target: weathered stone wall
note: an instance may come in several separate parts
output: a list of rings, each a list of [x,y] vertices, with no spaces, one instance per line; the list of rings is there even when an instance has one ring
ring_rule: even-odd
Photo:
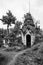
[[[33,33],[31,36],[31,46],[34,44],[35,40],[35,35]]]
[[[25,46],[26,44],[26,39],[25,34],[24,36],[22,32],[22,41],[24,44]]]

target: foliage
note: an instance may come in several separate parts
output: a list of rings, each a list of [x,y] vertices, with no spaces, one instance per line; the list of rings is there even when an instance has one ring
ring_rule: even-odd
[[[9,10],[7,14],[6,12],[7,15],[2,17],[2,19],[0,19],[3,23],[3,24],[7,24],[7,37],[9,34],[9,26],[11,26],[11,24],[15,24],[16,17],[13,16],[10,10]]]
[[[30,49],[28,49],[23,53],[19,55],[18,56],[16,59],[16,63],[15,61],[14,65],[43,65],[43,44],[42,42],[40,46],[40,43],[34,46]]]
[[[15,26],[13,31],[15,34],[16,35],[21,34],[20,25],[21,27],[22,23],[18,21],[15,23]]]
[[[9,34],[9,25],[10,27],[12,23],[15,24],[15,22],[16,18],[12,15],[11,11],[9,10],[7,14],[6,12],[7,15],[2,17],[2,19],[0,19],[3,23],[3,24],[7,24],[7,34]]]
[[[1,29],[0,27],[0,48],[3,44],[3,39],[5,35],[4,34],[4,29]]]
[[[9,10],[7,14],[6,12],[7,15],[2,17],[2,19],[1,19],[3,23],[4,24],[11,25],[11,23],[12,23],[16,24],[15,23],[16,18],[12,15],[11,11]]]

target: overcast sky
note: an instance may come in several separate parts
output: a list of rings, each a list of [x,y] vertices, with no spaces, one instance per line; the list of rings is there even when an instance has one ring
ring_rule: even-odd
[[[3,15],[7,14],[5,13],[9,11],[7,10],[12,10],[10,11],[14,14],[13,15],[17,17],[17,19],[22,21],[22,19],[25,13],[29,12],[29,0],[0,0],[0,18],[2,18],[2,14]],[[42,29],[43,27],[43,0],[30,0],[30,10],[32,15],[36,20],[40,20],[40,25]],[[0,28],[4,27],[5,28],[7,26],[3,26],[3,25],[0,20]]]

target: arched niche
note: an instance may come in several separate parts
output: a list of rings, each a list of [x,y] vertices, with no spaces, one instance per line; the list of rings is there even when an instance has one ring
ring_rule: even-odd
[[[26,45],[27,47],[31,47],[31,35],[27,34],[26,37]]]

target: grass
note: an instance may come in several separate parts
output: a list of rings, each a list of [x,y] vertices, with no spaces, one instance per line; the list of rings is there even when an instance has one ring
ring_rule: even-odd
[[[8,65],[6,64],[10,61],[10,57],[7,55],[3,55],[1,52],[0,55],[0,65]]]
[[[8,65],[15,55],[17,53],[12,51],[9,52],[2,50],[2,47],[0,50],[0,65]]]
[[[25,46],[19,47],[21,46],[14,46],[12,47],[7,48],[3,51],[8,51],[6,52],[13,51],[18,52],[23,50],[27,48]]]
[[[4,48],[0,48],[0,65],[8,65],[9,63],[18,52],[18,51],[22,51],[20,50],[25,48],[21,47],[23,48],[16,46],[14,47]],[[4,49],[4,50],[3,51],[3,49]]]
[[[18,55],[15,60],[15,63],[10,64],[13,65],[43,65],[43,43],[39,43],[35,45],[30,48],[29,48],[23,53]],[[0,65],[8,65],[8,64],[13,58],[16,54],[21,52],[22,51],[18,52],[15,52],[10,49],[8,50],[11,52],[5,51],[0,52]],[[14,60],[13,59],[13,61],[14,61]]]
[[[29,49],[24,53],[20,55],[16,58],[16,63],[15,61],[14,65],[43,65],[43,43],[39,44],[41,43],[38,44],[34,46],[29,50]]]

